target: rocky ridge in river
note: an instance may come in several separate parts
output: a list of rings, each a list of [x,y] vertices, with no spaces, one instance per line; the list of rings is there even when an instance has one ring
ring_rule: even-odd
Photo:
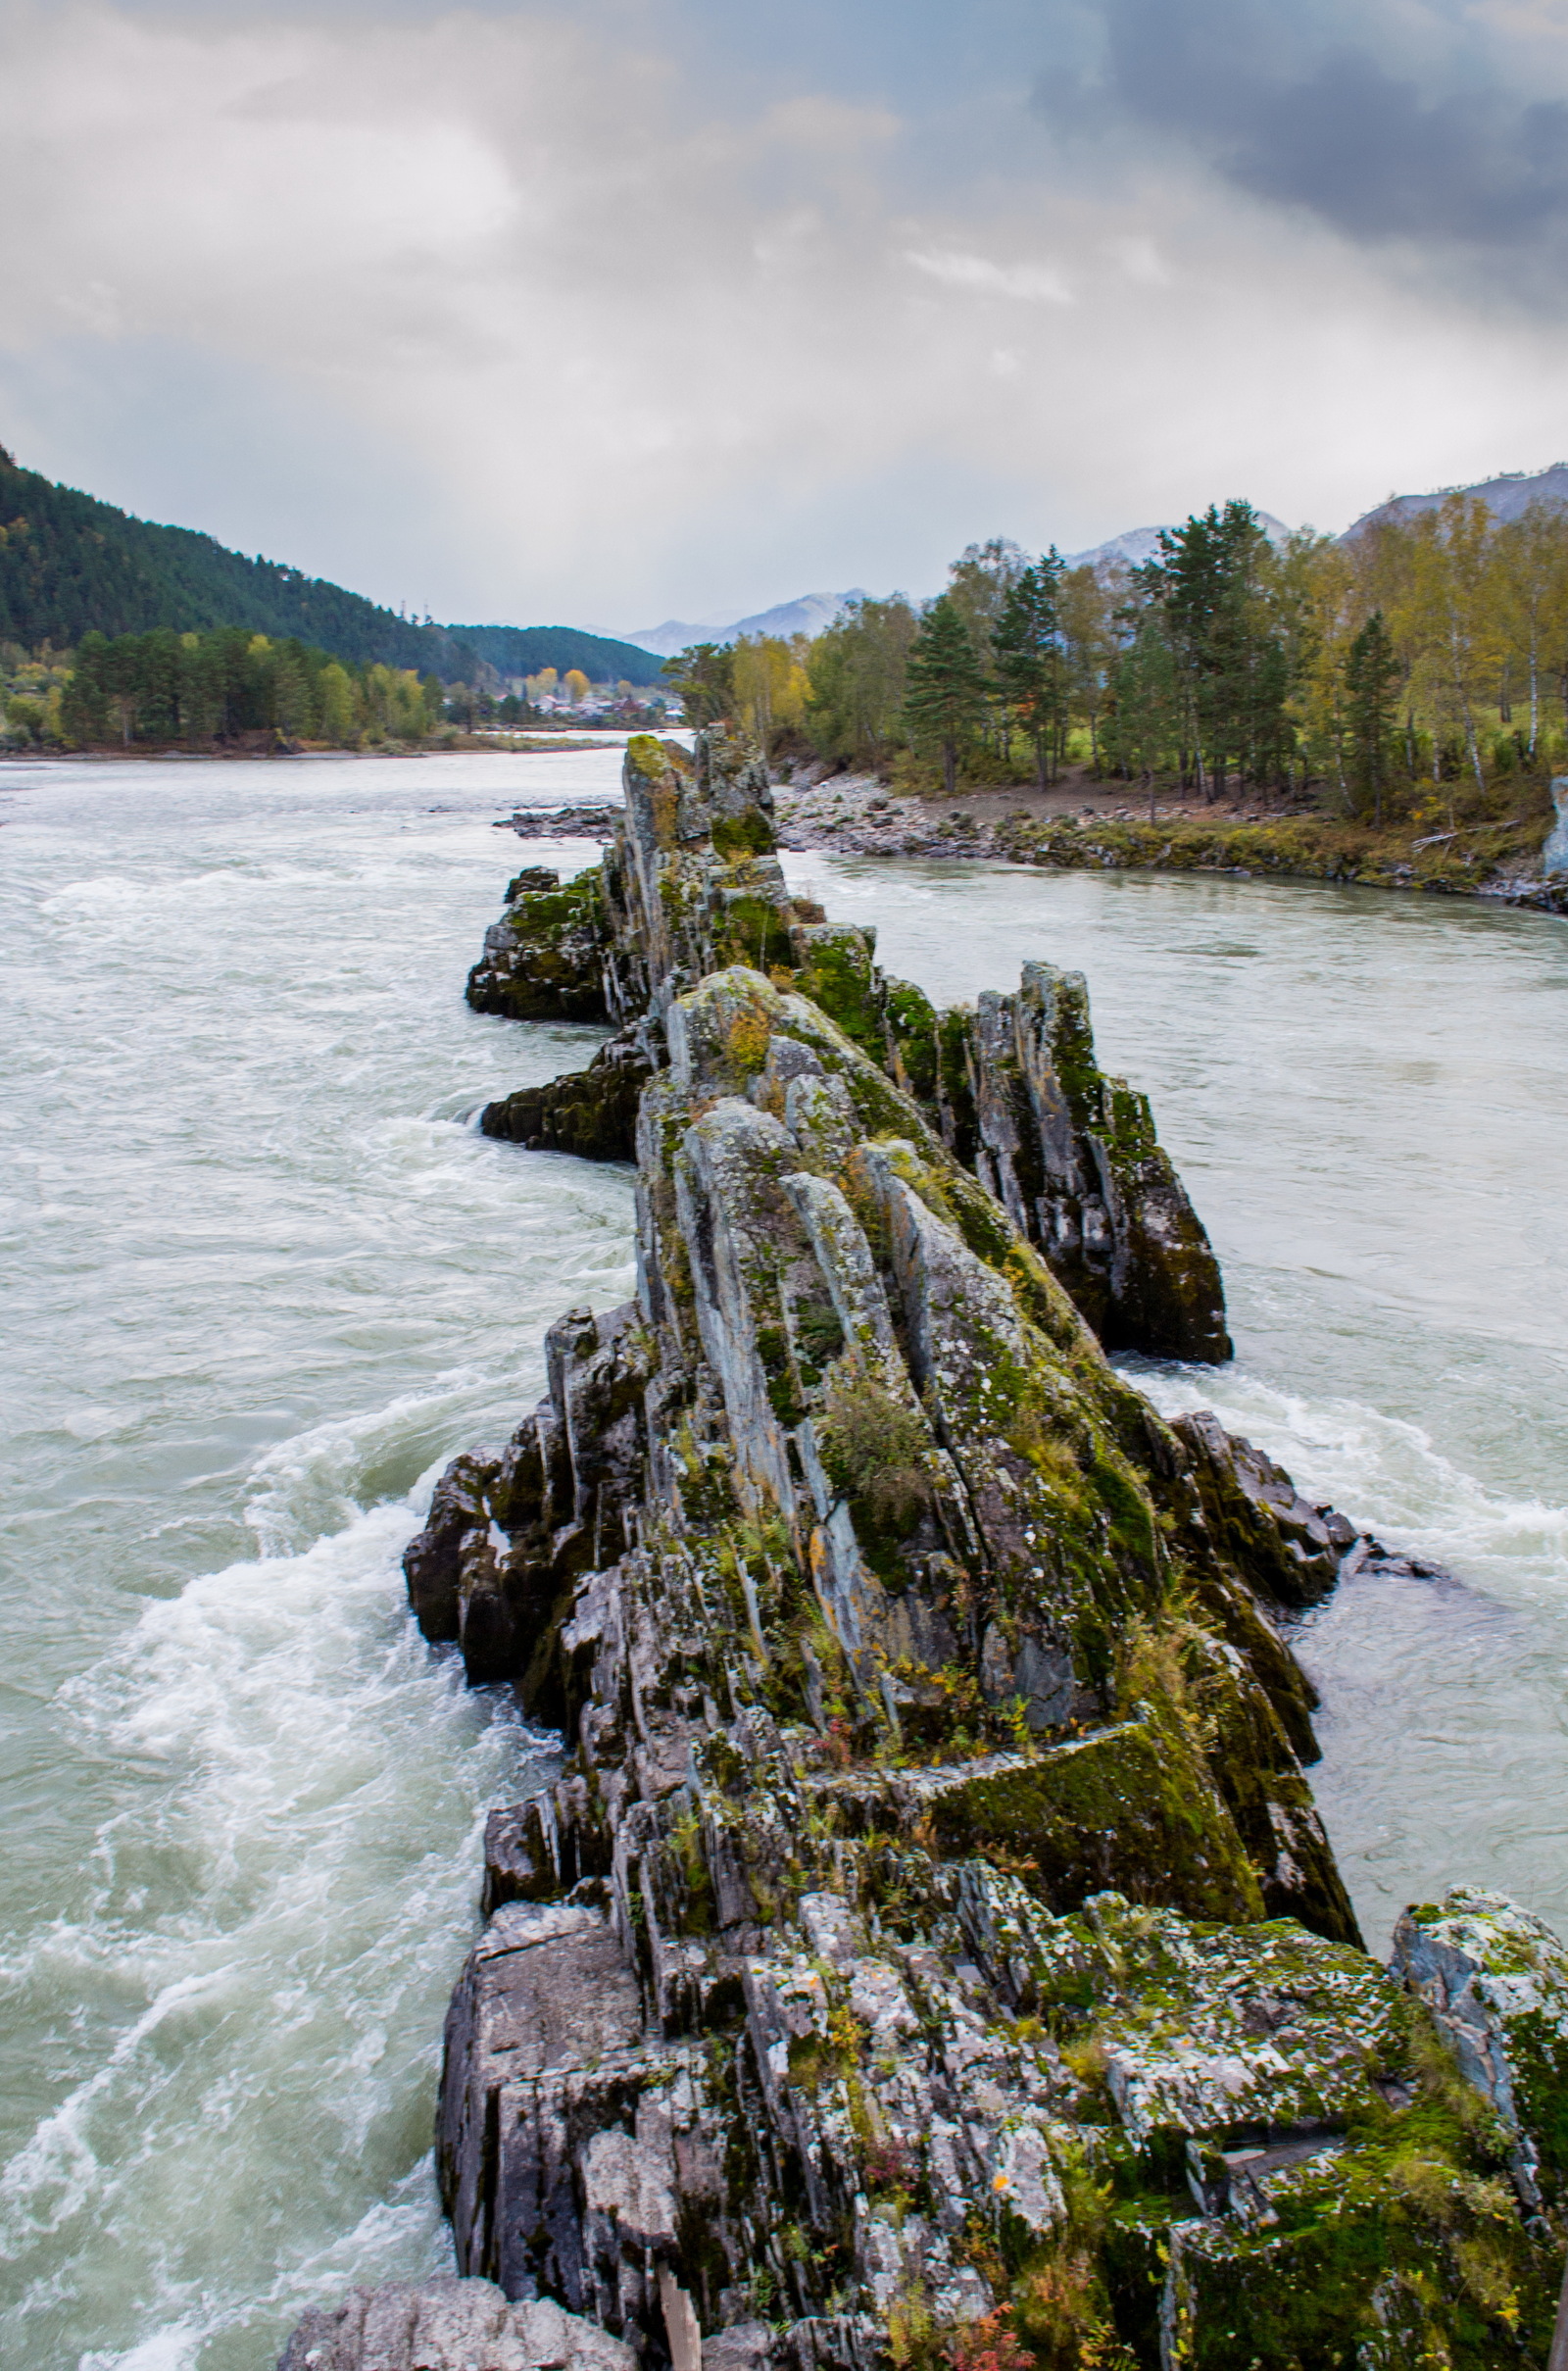
[[[460,2281],[363,2293],[301,2323],[286,2371],[517,2371],[531,2363],[682,2371],[1055,2371],[1055,2366],[1497,2365],[1544,2360],[1568,2168],[1568,1958],[1540,1923],[1484,1894],[1409,1911],[1389,1971],[1369,1959],[1304,1780],[1314,1701],[1280,1625],[1330,1590],[1355,1532],[1207,1415],[1164,1423],[1101,1347],[1212,1304],[1189,1288],[1207,1248],[1139,1100],[1094,1071],[1080,988],[1040,965],[1021,996],[946,1017],[876,972],[864,940],[790,901],[772,857],[766,778],[738,749],[705,736],[693,759],[645,741],[628,752],[625,825],[601,866],[568,887],[521,882],[469,991],[481,1007],[579,1017],[597,993],[614,1053],[534,1112],[621,1101],[637,1067],[638,1296],[620,1310],[567,1312],[547,1337],[547,1397],[501,1449],[456,1459],[406,1560],[419,1627],[564,1732],[569,1758],[554,1786],[489,1819],[484,1915],[448,2019],[436,2152]],[[1096,1188],[1110,1249],[1085,1252]]]
[[[490,1105],[480,1120],[487,1134],[598,1158],[632,1158],[636,1095],[663,1059],[664,1010],[671,998],[732,963],[752,965],[809,1001],[917,1107],[919,1130],[977,1176],[1045,1258],[1108,1347],[1207,1361],[1229,1357],[1220,1274],[1206,1236],[1155,1134],[1147,1099],[1097,1067],[1083,975],[1029,963],[1016,996],[982,995],[976,1011],[936,1012],[919,988],[884,975],[874,963],[874,931],[829,923],[817,906],[791,898],[776,857],[772,795],[765,766],[717,731],[698,736],[695,756],[647,736],[630,742],[625,766],[627,821],[601,863],[564,887],[543,867],[518,873],[467,986],[473,1007],[522,1019],[608,1019],[619,1028],[589,1069]]]

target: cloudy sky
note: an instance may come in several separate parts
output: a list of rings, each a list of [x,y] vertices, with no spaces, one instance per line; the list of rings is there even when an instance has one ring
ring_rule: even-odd
[[[1239,492],[1288,520],[1336,529],[1382,498],[1568,455],[1568,0],[502,0],[453,9],[433,0],[0,0],[0,439],[25,463],[153,518],[177,520],[443,618],[637,624],[749,609],[815,588],[934,589],[958,547],[994,533],[1070,550]]]

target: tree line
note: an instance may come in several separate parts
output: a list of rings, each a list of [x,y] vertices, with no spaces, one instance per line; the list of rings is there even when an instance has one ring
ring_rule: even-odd
[[[346,664],[318,646],[239,628],[180,633],[161,628],[122,636],[85,635],[76,651],[27,651],[0,639],[0,730],[10,738],[57,746],[205,745],[258,738],[342,747],[421,742],[444,725],[462,730],[560,725],[560,715],[539,702],[562,691],[575,712],[594,700],[593,688],[580,669],[560,678],[549,666],[526,679],[523,696],[374,663]],[[663,721],[663,707],[639,698],[636,686],[624,679],[592,707],[592,716],[642,730]]]
[[[75,745],[200,744],[258,735],[350,747],[380,740],[421,741],[444,719],[445,694],[437,678],[376,663],[349,665],[296,638],[275,639],[238,627],[181,634],[166,628],[112,638],[90,632],[82,638],[58,697],[57,737]],[[7,705],[11,722],[34,723],[14,698]]]
[[[1231,795],[1307,799],[1370,822],[1454,810],[1466,796],[1485,801],[1507,776],[1540,776],[1568,761],[1568,511],[1542,504],[1501,524],[1479,499],[1456,494],[1413,519],[1379,521],[1344,542],[1303,531],[1272,544],[1250,503],[1230,500],[1163,532],[1149,563],[1067,567],[1054,549],[1033,558],[1004,538],[969,547],[951,567],[945,591],[918,608],[903,596],[853,601],[815,641],[756,637],[688,649],[664,667],[693,723],[729,716],[769,746],[929,783],[1054,781],[1068,762],[1085,762],[1091,773],[1217,803]]]

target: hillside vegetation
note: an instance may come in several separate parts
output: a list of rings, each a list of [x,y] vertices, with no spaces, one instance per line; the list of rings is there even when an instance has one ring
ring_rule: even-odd
[[[344,588],[283,565],[230,551],[210,536],[179,527],[152,524],[24,469],[0,450],[0,642],[26,653],[73,650],[90,632],[113,638],[170,628],[176,633],[232,627],[319,648],[342,664],[434,674],[444,682],[472,681],[488,667],[503,676],[578,668],[596,681],[657,682],[660,661],[638,647],[565,627],[448,626],[407,619]]]

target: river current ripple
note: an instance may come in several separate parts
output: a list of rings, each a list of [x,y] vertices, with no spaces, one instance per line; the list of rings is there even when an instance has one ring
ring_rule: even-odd
[[[482,1814],[544,1770],[551,1745],[421,1645],[406,1620],[397,1559],[447,1456],[505,1430],[541,1390],[543,1329],[573,1300],[608,1307],[631,1290],[631,1174],[487,1144],[470,1123],[483,1100],[587,1060],[598,1033],[471,1015],[461,980],[518,863],[591,861],[581,842],[528,848],[490,827],[520,796],[538,804],[612,790],[617,749],[503,758],[0,766],[7,1330],[0,1749],[0,1999],[10,2065],[0,2096],[0,2363],[91,2371],[264,2371],[304,2302],[447,2262],[428,2151],[444,2001],[473,1928]],[[1462,1880],[1501,1886],[1568,1931],[1568,1535],[1561,1180],[1568,1171],[1568,929],[1552,918],[1297,885],[798,858],[790,875],[838,916],[876,922],[883,962],[945,999],[1010,984],[1029,956],[1087,970],[1102,1060],[1144,1084],[1224,1261],[1240,1357],[1230,1370],[1139,1369],[1163,1408],[1205,1404],[1286,1460],[1304,1489],[1452,1570],[1456,1583],[1352,1582],[1305,1629],[1300,1648],[1325,1696],[1317,1794],[1375,1947],[1401,1903]]]

